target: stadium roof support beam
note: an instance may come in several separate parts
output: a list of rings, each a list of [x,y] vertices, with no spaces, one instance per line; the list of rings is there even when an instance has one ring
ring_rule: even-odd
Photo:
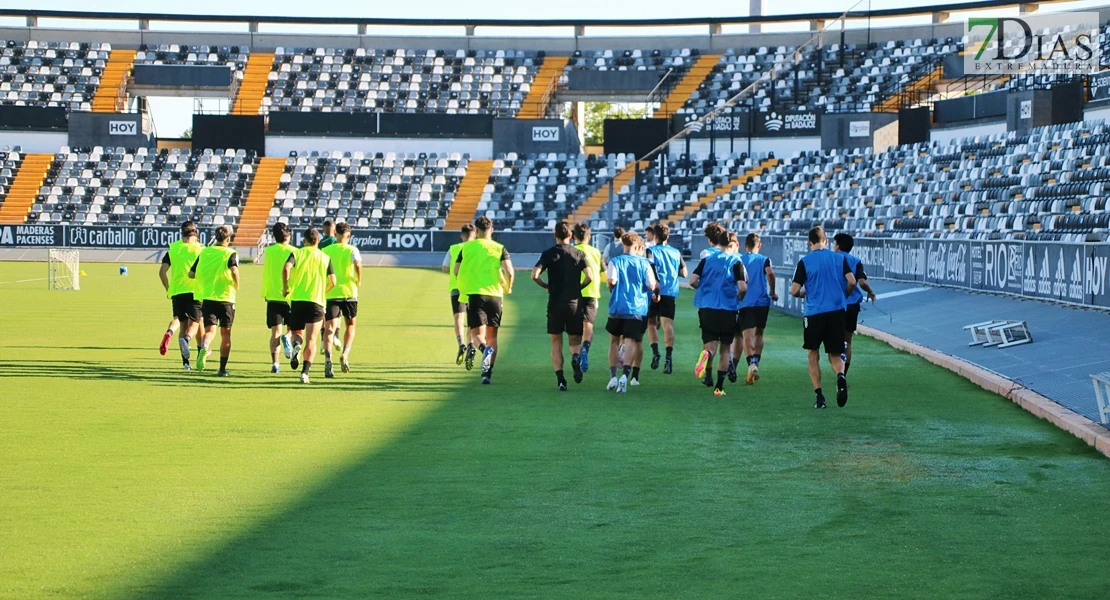
[[[950,13],[946,11],[940,11],[932,13],[932,24],[938,24],[947,23],[950,18]]]

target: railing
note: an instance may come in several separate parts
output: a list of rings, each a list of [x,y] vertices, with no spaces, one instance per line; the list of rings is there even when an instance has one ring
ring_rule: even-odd
[[[39,19],[69,19],[137,22],[139,30],[149,30],[153,22],[244,24],[250,33],[258,33],[260,25],[309,25],[354,26],[359,34],[366,34],[368,26],[409,27],[418,28],[452,26],[463,27],[467,36],[474,36],[476,27],[556,27],[573,28],[576,37],[585,35],[586,27],[661,27],[706,25],[710,35],[720,34],[724,25],[751,25],[798,24],[804,29],[820,29],[824,23],[835,21],[846,14],[841,12],[823,12],[749,16],[637,19],[406,19],[368,17],[344,17],[249,15],[202,15],[164,13],[42,10],[36,9],[0,9],[0,17],[26,18],[27,27],[37,27]],[[853,19],[879,19],[930,16],[933,23],[942,23],[958,13],[1029,5],[1028,0],[980,0],[974,2],[942,4],[862,11],[848,11],[847,16]],[[1041,0],[1041,5],[1068,0]]]
[[[942,59],[938,56],[934,55],[916,66],[909,74],[909,80],[905,83],[897,82],[882,92],[878,103],[872,106],[873,110],[878,110],[885,104],[887,99],[897,99],[896,109],[905,109],[917,107],[927,103],[937,92],[935,87],[943,78]]]

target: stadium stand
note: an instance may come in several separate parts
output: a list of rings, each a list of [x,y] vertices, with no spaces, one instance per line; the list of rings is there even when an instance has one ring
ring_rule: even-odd
[[[70,42],[70,43],[7,40],[0,43],[0,103],[26,106],[59,106],[74,110],[91,110],[91,103],[101,79],[111,48],[108,44]]]
[[[466,173],[468,158],[458,154],[379,154],[311,152],[306,156],[292,155],[287,159],[269,218],[271,224],[281,219],[296,227],[320,223],[326,219],[347,221],[364,228],[443,228],[447,212],[460,182]]]
[[[1110,127],[1101,121],[1045,127],[1027,132],[960,139],[944,145],[935,143],[900,146],[875,155],[867,151],[802,153],[745,186],[737,188],[678,224],[678,231],[694,232],[711,220],[721,220],[740,230],[801,232],[818,223],[831,230],[843,230],[864,235],[895,237],[945,237],[971,239],[1026,239],[1068,241],[1105,241],[1110,219],[1105,195],[1110,179]]]
[[[518,112],[536,74],[536,64],[543,54],[530,51],[436,50],[325,48],[278,48],[263,107],[272,111],[323,111],[356,112],[380,109],[392,112],[424,112],[454,114],[481,114],[490,113],[511,116]]]
[[[144,148],[133,151],[122,148],[97,148],[88,149],[63,149],[55,156],[26,222],[137,225],[174,224],[191,219],[204,226],[237,225],[243,198],[258,159],[253,153],[243,150],[190,152],[175,150],[158,152]]]

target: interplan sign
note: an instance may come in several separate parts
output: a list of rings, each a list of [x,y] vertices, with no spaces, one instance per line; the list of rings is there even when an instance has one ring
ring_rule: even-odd
[[[431,232],[425,231],[356,230],[352,230],[351,244],[363,251],[373,252],[390,251],[428,251],[432,250],[431,237]]]
[[[849,137],[868,137],[870,134],[870,121],[851,121],[849,124]]]
[[[1101,52],[1098,38],[1100,21],[1098,12],[1058,12],[1060,13],[1028,14],[1019,16],[971,17],[965,23],[968,51],[964,55],[965,75],[984,75],[993,76],[1030,74],[1041,75],[1090,75],[1098,72]]]
[[[111,135],[128,136],[137,135],[138,131],[138,125],[137,121],[109,121],[108,125],[109,129],[108,133]]]
[[[560,127],[548,127],[536,126],[532,128],[532,142],[558,142],[560,139]]]

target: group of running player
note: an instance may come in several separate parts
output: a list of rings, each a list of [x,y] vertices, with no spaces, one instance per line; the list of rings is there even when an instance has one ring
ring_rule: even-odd
[[[312,363],[318,352],[317,338],[322,338],[326,378],[334,377],[332,346],[340,352],[340,365],[344,373],[350,372],[349,356],[354,340],[362,266],[359,250],[349,243],[351,231],[347,223],[324,225],[325,237],[313,228],[304,232],[302,247],[290,245],[291,232],[285,223],[276,223],[270,229],[275,242],[264,250],[262,296],[266,303],[266,322],[271,331],[269,346],[273,373],[280,373],[279,353],[283,350],[294,372],[300,367],[300,382],[307,384]],[[199,242],[196,225],[189,220],[181,225],[181,239],[171,244],[163,258],[159,276],[172,304],[173,316],[158,350],[165,356],[175,330],[179,332],[179,346],[184,370],[191,370],[191,342],[197,340],[196,370],[205,370],[218,325],[221,334],[219,377],[227,377],[239,283],[238,254],[230,246],[232,230],[227,225],[216,228],[212,245],[206,247]],[[338,336],[341,317],[346,326],[343,341]]]
[[[644,236],[618,228],[604,254],[591,245],[591,230],[588,224],[562,221],[554,226],[555,245],[543,252],[532,270],[531,279],[548,292],[547,327],[558,391],[569,389],[564,372],[564,333],[570,346],[572,377],[579,384],[589,368],[589,354],[600,296],[602,272],[610,291],[606,329],[609,334],[608,361],[611,376],[606,389],[622,393],[639,384],[645,333],[652,349],[651,369],[658,369],[662,361],[664,375],[673,373],[674,322],[681,279],[689,275],[680,251],[669,244],[669,228],[663,224],[648,226]],[[703,345],[693,372],[717,396],[724,396],[725,381],[737,382],[739,360],[747,361],[745,384],[754,385],[760,378],[759,370],[770,305],[778,299],[772,261],[761,253],[762,241],[757,233],[746,235],[741,253],[740,238],[714,221],[704,228],[709,245],[688,279],[698,313]],[[875,301],[861,261],[850,253],[854,242],[850,234],[837,234],[831,251],[823,228],[815,227],[808,234],[810,252],[798,262],[789,293],[806,300],[803,347],[809,352],[809,371],[816,395],[815,408],[825,408],[818,354],[823,345],[837,378],[837,405],[844,406],[848,398],[846,374],[851,361],[851,342],[864,296]],[[448,274],[458,350],[457,362],[472,370],[477,352],[482,354],[482,383],[490,384],[497,347],[497,331],[501,323],[503,294],[512,292],[513,265],[505,248],[492,240],[492,222],[481,216],[473,225],[463,225],[460,243],[451,246],[442,266]],[[663,330],[665,354],[659,352],[659,327]],[[716,356],[717,378],[710,372]]]

